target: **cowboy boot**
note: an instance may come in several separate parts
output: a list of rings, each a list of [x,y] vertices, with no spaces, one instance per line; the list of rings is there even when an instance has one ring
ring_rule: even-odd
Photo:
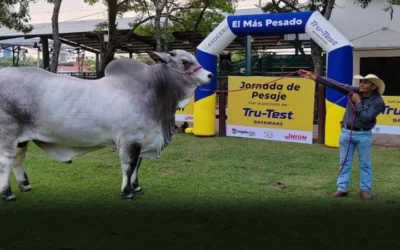
[[[331,195],[331,196],[336,198],[340,197],[344,197],[348,196],[348,192],[336,191],[336,192]]]
[[[360,196],[362,199],[369,200],[373,198],[371,193],[368,191],[360,191]]]

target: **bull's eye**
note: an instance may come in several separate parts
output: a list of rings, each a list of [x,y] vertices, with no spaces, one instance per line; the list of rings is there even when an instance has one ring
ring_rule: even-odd
[[[182,64],[185,65],[189,64],[190,63],[186,60],[182,59]]]

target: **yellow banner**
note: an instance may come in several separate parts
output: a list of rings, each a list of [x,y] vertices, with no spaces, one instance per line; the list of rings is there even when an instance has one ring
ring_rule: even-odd
[[[187,106],[182,109],[179,109],[179,107],[176,111],[175,116],[176,121],[193,121],[194,105],[194,95],[191,99],[191,100]]]
[[[398,126],[400,126],[400,97],[398,96],[382,96],[384,100],[385,104],[385,109],[382,113],[378,115],[377,119],[377,123],[381,125]]]
[[[385,108],[383,112],[378,115],[377,120],[377,125],[374,127],[373,132],[377,133],[390,134],[394,134],[399,135],[400,133],[400,97],[398,96],[382,96],[384,100],[385,104]]]
[[[312,143],[313,120],[314,112],[315,82],[304,78],[286,78],[276,81],[277,77],[241,76],[228,76],[228,87],[229,91],[243,89],[242,91],[228,92],[228,102],[227,135],[235,136],[240,134],[249,137],[278,140],[297,141],[307,141],[307,143]]]

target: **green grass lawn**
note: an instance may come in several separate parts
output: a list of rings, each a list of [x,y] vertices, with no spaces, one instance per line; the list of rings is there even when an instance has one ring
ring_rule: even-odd
[[[0,202],[0,249],[65,249],[172,249],[300,249],[369,249],[381,247],[385,249],[399,249],[400,211],[400,158],[399,149],[376,148],[373,152],[375,201],[364,201],[359,198],[358,192],[359,172],[357,159],[354,163],[350,197],[339,199],[329,198],[330,194],[335,191],[335,182],[339,167],[338,150],[319,145],[310,145],[224,137],[198,139],[190,135],[178,134],[159,160],[143,160],[139,177],[144,193],[132,202],[120,200],[121,173],[117,153],[107,149],[95,152],[76,159],[71,165],[57,163],[48,157],[34,145],[30,145],[26,162],[26,167],[33,189],[30,193],[19,193],[12,175],[12,187],[17,197],[17,203]]]

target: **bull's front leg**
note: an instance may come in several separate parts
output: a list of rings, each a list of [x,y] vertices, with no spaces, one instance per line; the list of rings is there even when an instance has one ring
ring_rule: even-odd
[[[122,175],[122,179],[121,192],[122,199],[127,200],[134,200],[134,190],[131,184],[132,175],[137,166],[139,161],[139,157],[141,150],[141,145],[138,143],[134,143],[122,146],[120,149],[120,155]]]

